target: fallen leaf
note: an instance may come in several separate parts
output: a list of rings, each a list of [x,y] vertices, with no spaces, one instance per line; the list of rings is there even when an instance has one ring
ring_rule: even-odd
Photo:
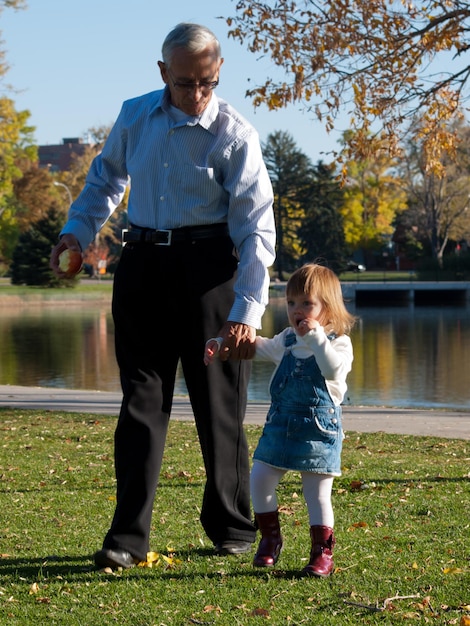
[[[350,487],[351,491],[354,491],[361,490],[363,483],[362,481],[358,480],[353,480],[352,482],[351,480]]]
[[[444,568],[443,573],[446,574],[457,574],[462,573],[465,571],[463,569],[456,567],[450,567],[448,568]]]
[[[160,554],[154,551],[150,551],[152,552],[148,552],[146,556],[146,562],[151,563],[159,560]]]
[[[222,609],[217,605],[206,605],[203,610],[204,614],[205,613],[213,612],[222,613]]]
[[[36,582],[32,584],[29,591],[30,595],[32,595],[38,593],[39,589],[39,586]]]
[[[260,608],[256,608],[249,614],[252,616],[258,616],[269,617],[269,611],[268,611],[265,609]]]
[[[181,563],[181,560],[175,558],[171,552],[168,556],[155,552],[148,552],[146,556],[146,560],[138,563],[138,566],[144,568],[151,568],[161,566],[162,562],[166,563],[167,567],[170,568],[176,565]]]
[[[348,529],[349,530],[359,528],[368,528],[368,524],[364,521],[360,521],[362,522],[357,522],[351,525]]]

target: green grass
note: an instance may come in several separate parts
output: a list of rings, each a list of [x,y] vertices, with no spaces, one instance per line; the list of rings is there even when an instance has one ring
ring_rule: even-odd
[[[110,293],[112,289],[112,276],[107,275],[101,280],[85,278],[71,288],[49,288],[26,286],[19,286],[11,285],[9,278],[4,277],[0,277],[0,295],[19,295],[24,296],[34,294],[42,294],[47,297],[51,297],[55,294],[59,294],[63,297],[65,293],[72,293],[92,294],[101,292]],[[408,282],[411,280],[416,280],[416,276],[408,271],[367,271],[362,273],[349,272],[345,272],[340,275],[340,280],[346,282]]]
[[[74,287],[51,288],[11,285],[8,279],[2,278],[0,281],[0,299],[14,303],[22,304],[28,304],[37,301],[55,303],[59,301],[69,301],[73,300],[92,301],[103,299],[110,300],[113,286],[111,280],[91,280],[77,283]]]
[[[193,422],[171,422],[159,488],[155,502],[150,548],[160,555],[152,568],[144,566],[114,573],[95,570],[91,554],[100,547],[114,509],[113,436],[115,417],[72,413],[11,410],[0,410],[1,437],[0,456],[0,623],[96,626],[114,624],[134,626],[237,625],[272,625],[433,624],[465,624],[470,612],[470,528],[469,441],[377,434],[346,433],[343,457],[343,476],[335,480],[334,497],[337,542],[334,575],[327,579],[302,578],[299,574],[309,553],[308,522],[298,474],[288,474],[278,490],[285,547],[275,570],[254,569],[250,563],[254,552],[240,557],[216,557],[198,521],[205,475]],[[246,426],[251,450],[255,447],[261,429],[256,426]]]
[[[339,275],[340,281],[347,282],[405,282],[416,281],[417,279],[415,274],[408,271],[389,271],[385,270],[383,271],[375,270],[371,271],[367,271],[358,273],[352,272],[345,272]]]

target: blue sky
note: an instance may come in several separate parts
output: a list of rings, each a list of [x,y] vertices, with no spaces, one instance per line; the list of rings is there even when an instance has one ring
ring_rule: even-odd
[[[227,37],[228,28],[223,18],[236,14],[234,0],[100,0],[27,0],[28,8],[23,11],[3,10],[0,19],[0,29],[9,69],[4,81],[17,90],[9,96],[15,101],[17,110],[30,110],[30,123],[36,127],[35,138],[38,144],[58,144],[66,137],[85,137],[89,128],[113,124],[123,100],[163,87],[156,62],[161,58],[161,44],[168,31],[180,21],[191,21],[205,24],[215,32],[221,42],[224,61],[218,93],[242,113],[257,129],[263,142],[269,134],[278,130],[289,132],[299,148],[316,163],[320,158],[328,162],[332,159],[323,153],[338,147],[339,133],[327,135],[320,123],[294,105],[279,112],[270,112],[264,107],[255,110],[244,94],[251,85],[260,83],[265,77],[279,75],[279,69],[274,67],[268,59],[259,59],[237,43]]]

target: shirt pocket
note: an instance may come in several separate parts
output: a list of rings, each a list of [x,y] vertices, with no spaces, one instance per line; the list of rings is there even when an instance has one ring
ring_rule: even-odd
[[[174,172],[174,176],[170,177],[170,187],[177,203],[182,206],[188,205],[188,197],[192,205],[204,207],[219,203],[223,192],[223,188],[216,179],[214,168],[196,166],[192,164],[184,164]]]

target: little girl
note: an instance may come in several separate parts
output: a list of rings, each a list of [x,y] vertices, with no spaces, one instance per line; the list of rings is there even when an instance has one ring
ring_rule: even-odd
[[[309,515],[311,546],[309,562],[302,571],[307,575],[325,577],[330,575],[334,567],[332,554],[335,543],[333,510],[331,498],[334,477],[341,474],[342,427],[341,404],[347,388],[346,377],[351,368],[353,353],[351,341],[348,334],[356,319],[345,309],[340,282],[331,269],[312,263],[305,265],[293,273],[286,286],[287,313],[290,326],[271,339],[257,336],[256,341],[256,359],[272,360],[277,366],[270,383],[271,404],[263,431],[254,454],[251,475],[251,495],[257,525],[262,536],[252,564],[259,567],[273,567],[277,561],[283,544],[279,521],[276,491],[278,484],[288,470],[300,472]],[[209,340],[206,345],[205,362],[209,364],[218,351],[217,340]]]

